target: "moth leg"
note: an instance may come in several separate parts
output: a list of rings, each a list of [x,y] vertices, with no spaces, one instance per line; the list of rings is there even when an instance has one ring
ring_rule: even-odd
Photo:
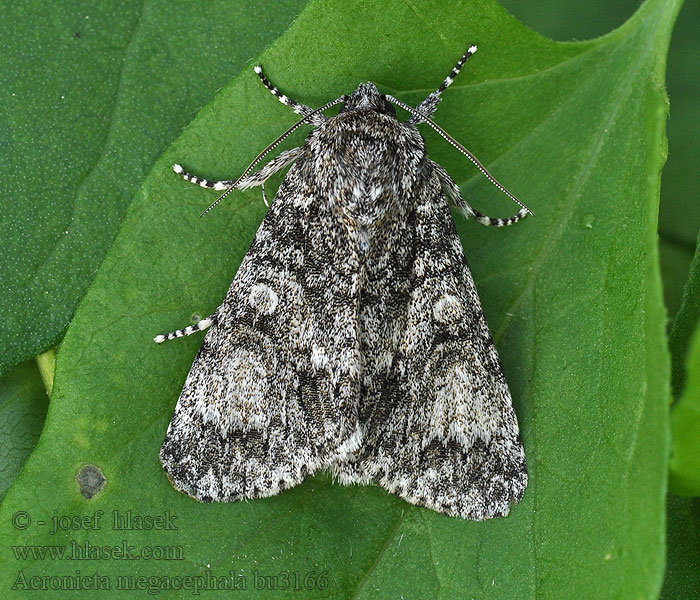
[[[173,172],[181,175],[184,179],[202,187],[218,190],[227,190],[237,183],[236,187],[239,189],[247,189],[258,185],[263,186],[266,180],[276,172],[290,164],[300,156],[303,150],[301,146],[283,152],[279,155],[271,160],[262,168],[237,182],[233,180],[209,181],[184,171],[181,165],[177,164],[173,165]],[[263,199],[266,205],[269,206],[264,189],[263,187]]]
[[[309,106],[298,103],[279,91],[265,76],[260,66],[255,66],[254,70],[265,87],[283,104],[292,108],[293,111],[298,114],[305,117],[314,112],[314,110]],[[320,125],[327,119],[322,114],[316,113],[307,121],[316,126]]]
[[[162,334],[158,335],[153,338],[155,342],[160,344],[167,340],[170,340],[181,337],[188,336],[199,331],[209,328],[214,323],[216,312],[208,317],[200,320],[195,324],[175,331],[167,334]]]
[[[257,186],[262,186],[267,179],[283,168],[295,161],[303,152],[303,147],[300,146],[284,151],[272,159],[261,168],[240,180],[236,187],[242,190]]]
[[[172,168],[174,172],[182,176],[184,179],[201,187],[219,190],[225,190],[232,186],[236,181],[232,180],[210,181],[191,174],[185,171],[182,166],[178,164],[174,164]]]
[[[459,188],[442,166],[432,161],[431,161],[445,193],[450,202],[465,216],[472,219],[485,226],[489,226],[502,227],[511,225],[526,217],[529,211],[525,208],[521,209],[515,214],[507,218],[492,218],[481,213],[472,208],[462,196]]]
[[[421,113],[429,117],[433,115],[441,99],[440,96],[442,92],[450,86],[469,57],[475,53],[477,49],[476,45],[471,45],[462,57],[458,61],[455,66],[436,91],[428,95],[415,109]],[[413,114],[407,122],[415,124],[422,120]]]

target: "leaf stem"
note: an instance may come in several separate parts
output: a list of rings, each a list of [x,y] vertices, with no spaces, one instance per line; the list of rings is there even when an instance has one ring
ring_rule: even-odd
[[[50,397],[52,391],[55,367],[56,349],[53,348],[35,358],[38,367],[46,390],[48,396]]]

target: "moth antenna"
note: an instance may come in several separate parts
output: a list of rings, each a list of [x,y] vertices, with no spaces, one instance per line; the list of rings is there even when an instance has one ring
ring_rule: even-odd
[[[534,213],[514,195],[499,182],[474,155],[426,115],[412,107],[390,95],[385,95],[387,100],[409,112],[415,117],[426,123],[432,128],[455,148],[467,157],[489,181],[503,193],[534,217]]]
[[[261,152],[256,157],[238,178],[199,216],[202,217],[209,212],[230,193],[235,189],[239,182],[249,175],[255,167],[269,152],[273,150],[284,140],[303,124],[315,115],[322,112],[331,107],[347,100],[347,95],[343,95],[329,102],[307,114],[270,144]]]
[[[421,102],[417,105],[416,110],[420,113],[431,117],[441,100],[441,95],[453,82],[466,62],[477,50],[477,46],[472,44],[458,61],[449,74],[438,88],[438,89],[431,93]],[[409,118],[409,123],[417,124],[422,120],[414,115]]]

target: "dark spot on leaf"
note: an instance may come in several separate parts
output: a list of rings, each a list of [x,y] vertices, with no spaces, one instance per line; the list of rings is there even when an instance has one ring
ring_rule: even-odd
[[[93,465],[84,465],[77,474],[76,477],[81,493],[85,498],[90,499],[102,490],[105,486],[106,480],[101,470],[97,467]]]

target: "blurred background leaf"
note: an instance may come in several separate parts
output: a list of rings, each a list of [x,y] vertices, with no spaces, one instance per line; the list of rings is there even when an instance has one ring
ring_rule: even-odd
[[[700,496],[700,325],[692,337],[687,358],[687,378],[685,387],[679,399],[673,407],[671,419],[673,438],[672,448],[673,452],[670,464],[670,490],[675,493],[688,496]]]
[[[693,334],[700,323],[700,244],[693,258],[685,285],[679,310],[676,314],[671,327],[669,343],[673,363],[672,376],[672,384],[674,393],[677,398],[683,391],[686,379],[686,373],[687,355]]]
[[[692,600],[698,597],[698,590],[700,590],[700,498],[680,497],[669,494],[668,501],[667,535],[668,539],[666,571],[663,588],[660,598],[664,600]]]
[[[408,505],[374,487],[337,487],[323,474],[273,499],[226,505],[199,505],[170,488],[156,456],[177,395],[201,339],[155,347],[152,334],[185,324],[193,314],[208,315],[220,301],[265,211],[257,191],[237,195],[206,220],[196,218],[213,196],[174,177],[168,166],[176,160],[206,177],[231,177],[295,117],[262,89],[251,71],[243,73],[211,101],[159,161],[141,188],[59,352],[55,392],[44,435],[1,507],[0,527],[7,544],[120,543],[122,531],[64,532],[52,538],[40,529],[11,530],[9,515],[22,508],[36,517],[128,509],[155,514],[167,509],[177,515],[178,530],[171,535],[129,531],[129,542],[139,547],[156,539],[184,549],[183,563],[151,562],[140,572],[154,575],[228,573],[328,572],[329,589],[300,593],[298,597],[483,596],[510,598],[654,597],[661,584],[667,417],[662,402],[669,386],[655,239],[658,176],[663,158],[663,61],[676,3],[651,1],[621,31],[587,44],[553,44],[532,34],[487,0],[441,5],[328,2],[313,0],[292,28],[261,57],[269,76],[290,95],[313,106],[352,89],[365,78],[413,103],[435,87],[471,40],[480,43],[480,51],[442,102],[437,120],[475,151],[539,216],[505,232],[457,222],[516,402],[532,476],[529,490],[509,518],[478,524],[452,519]],[[502,215],[513,208],[481,179],[465,175],[464,160],[428,133],[430,156],[449,167],[477,207]],[[0,572],[5,583],[18,573],[65,573],[65,565],[15,559],[4,546]],[[80,495],[74,475],[87,463],[101,467],[108,486],[90,502]],[[100,570],[112,576],[123,574],[123,564],[101,561]],[[263,597],[286,595],[263,590]]]
[[[41,377],[34,359],[16,366],[0,379],[0,499],[16,476],[24,462],[33,449],[39,437],[44,421],[48,405],[48,397]]]

